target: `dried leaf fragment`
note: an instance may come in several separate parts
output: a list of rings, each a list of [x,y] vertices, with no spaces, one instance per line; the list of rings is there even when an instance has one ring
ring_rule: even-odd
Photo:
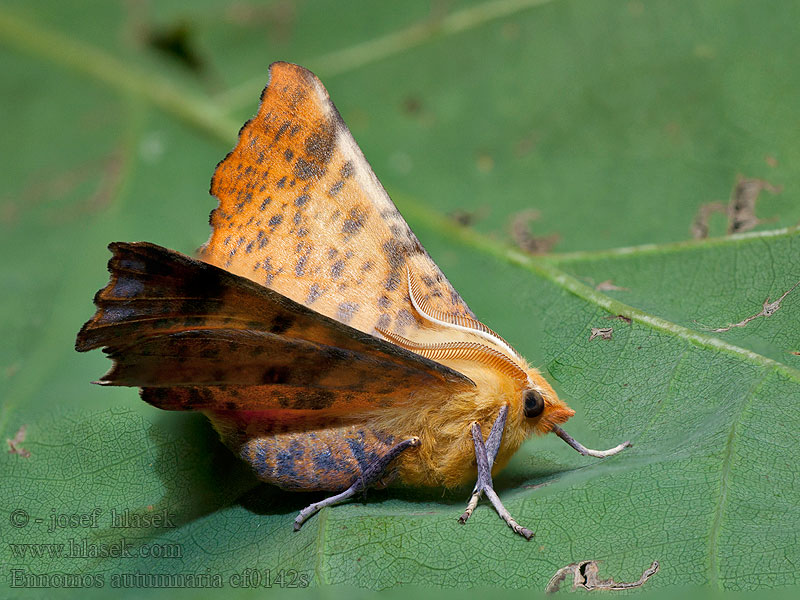
[[[746,178],[739,175],[736,184],[733,189],[727,206],[720,202],[712,202],[701,205],[690,228],[693,239],[705,239],[709,233],[709,219],[713,213],[723,213],[727,215],[728,223],[727,234],[741,233],[751,230],[757,226],[761,221],[755,214],[756,202],[761,191],[765,190],[775,195],[782,191],[782,186],[776,186],[764,180],[753,178]]]
[[[561,583],[571,574],[573,578],[572,592],[579,588],[589,591],[603,590],[608,591],[618,591],[630,589],[642,586],[651,576],[659,571],[659,561],[653,561],[650,567],[644,571],[641,577],[636,582],[617,582],[612,579],[599,579],[599,562],[594,560],[587,560],[570,564],[558,570],[549,581],[545,589],[546,593],[553,593],[559,590]]]
[[[713,332],[725,332],[735,327],[744,327],[750,322],[759,317],[768,317],[773,315],[781,306],[781,304],[788,294],[794,290],[800,284],[800,280],[780,296],[777,300],[770,302],[769,296],[764,302],[761,311],[744,319],[737,323],[731,324],[721,328],[709,329]]]
[[[560,239],[559,235],[554,233],[546,236],[535,236],[531,231],[529,226],[531,222],[538,220],[540,216],[539,210],[531,209],[518,212],[512,217],[510,226],[512,238],[519,248],[525,252],[531,254],[542,254],[550,251]]]
[[[716,213],[727,213],[727,208],[722,202],[711,202],[700,206],[690,229],[693,239],[704,239],[708,237],[709,233],[709,220],[711,216]]]
[[[610,327],[602,328],[591,327],[591,334],[588,341],[590,341],[598,337],[604,340],[612,340],[613,328]]]
[[[599,283],[595,286],[595,290],[600,291],[630,291],[629,288],[624,287],[616,286],[611,279]]]
[[[755,213],[756,202],[761,191],[765,190],[772,194],[779,194],[782,190],[782,186],[775,186],[764,180],[739,177],[732,193],[728,209],[729,220],[728,229],[729,234],[748,231],[756,227],[760,222]]]
[[[13,439],[8,439],[6,440],[9,447],[9,453],[13,454],[17,454],[24,458],[28,458],[31,454],[29,450],[23,448],[19,445],[25,440],[27,427],[26,425],[22,425],[16,433]]]

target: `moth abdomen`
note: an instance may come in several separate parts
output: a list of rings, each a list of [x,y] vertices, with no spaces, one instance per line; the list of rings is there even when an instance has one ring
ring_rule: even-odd
[[[394,438],[360,425],[342,425],[305,431],[296,431],[249,438],[238,449],[240,457],[252,466],[258,478],[287,490],[318,491],[337,492],[348,488],[365,470],[374,461],[388,452],[392,446]]]

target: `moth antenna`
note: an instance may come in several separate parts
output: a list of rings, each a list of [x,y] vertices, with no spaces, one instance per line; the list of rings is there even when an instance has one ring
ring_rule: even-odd
[[[513,355],[521,358],[520,354],[498,334],[484,324],[470,317],[448,314],[442,311],[431,309],[427,301],[422,295],[418,283],[412,274],[410,268],[406,265],[410,300],[415,310],[425,319],[438,325],[476,334],[481,337],[503,348]]]
[[[466,341],[433,343],[425,344],[414,342],[406,338],[379,328],[375,329],[393,343],[405,349],[413,351],[432,360],[470,360],[484,364],[501,372],[525,384],[530,384],[527,373],[512,360],[504,354],[490,347],[477,342],[470,342]]]

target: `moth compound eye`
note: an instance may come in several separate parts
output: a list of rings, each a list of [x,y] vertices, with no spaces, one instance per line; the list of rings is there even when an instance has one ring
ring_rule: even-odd
[[[544,409],[544,399],[540,393],[536,390],[530,389],[524,392],[524,413],[527,418],[532,418],[540,416]]]

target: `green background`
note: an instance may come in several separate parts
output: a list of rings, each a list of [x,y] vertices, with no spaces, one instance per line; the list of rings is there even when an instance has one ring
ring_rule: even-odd
[[[10,572],[102,574],[107,587],[117,573],[208,573],[228,577],[251,567],[274,575],[294,570],[308,582],[384,589],[398,585],[531,587],[541,591],[555,570],[577,560],[602,559],[601,576],[632,582],[655,559],[662,567],[644,588],[699,585],[733,591],[798,584],[800,522],[797,432],[800,427],[800,287],[786,296],[777,312],[725,333],[709,331],[754,315],[800,280],[800,144],[798,2],[505,0],[381,3],[367,2],[35,2],[7,0],[0,7],[0,155],[3,159],[0,199],[0,435],[10,439],[25,424],[27,457],[3,452],[0,483],[1,584],[10,585]],[[93,310],[90,297],[106,280],[107,242],[148,240],[189,254],[208,237],[207,214],[216,204],[206,191],[214,166],[234,144],[238,126],[253,114],[272,60],[297,61],[320,76],[371,164],[418,236],[478,316],[538,365],[577,412],[568,430],[590,447],[607,447],[630,438],[635,447],[604,462],[582,458],[552,436],[529,441],[495,483],[511,514],[537,532],[530,544],[515,536],[482,504],[465,527],[456,523],[469,491],[372,491],[367,500],[325,510],[294,534],[293,514],[317,496],[284,493],[255,483],[199,415],[162,413],[139,401],[135,390],[89,386],[108,366],[101,353],[75,354],[74,335]],[[701,204],[727,200],[738,176],[765,179],[783,191],[758,199],[759,226],[747,235],[726,237],[724,216],[712,218],[710,240],[690,241],[690,227]],[[10,543],[119,543],[122,536],[137,549],[177,543],[182,558],[75,559],[16,555]],[[530,208],[540,211],[531,232],[559,237],[550,255],[531,257],[514,248],[509,229],[513,217]],[[174,528],[110,529],[110,511],[168,511]],[[50,514],[85,513],[101,508],[99,528],[46,530]],[[612,340],[589,339],[592,326],[614,328]],[[15,509],[32,519],[24,528],[9,525]],[[467,229],[448,217],[458,210],[473,216]],[[608,279],[623,290],[597,291],[595,285]],[[260,594],[225,587],[227,596]]]

